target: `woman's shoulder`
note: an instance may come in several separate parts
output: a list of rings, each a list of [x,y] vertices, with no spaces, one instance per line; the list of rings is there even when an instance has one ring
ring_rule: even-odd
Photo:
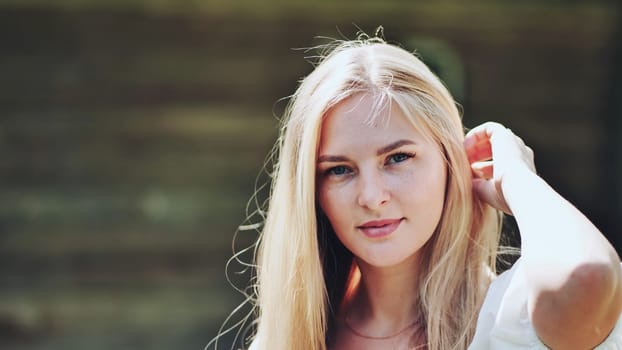
[[[533,349],[548,349],[545,345],[541,342],[536,333],[528,313],[526,282],[521,267],[520,258],[511,268],[498,276],[490,285],[478,317],[475,336],[468,350],[506,349],[510,350]],[[622,349],[622,318],[619,318],[613,330],[604,342],[595,349],[599,350]]]

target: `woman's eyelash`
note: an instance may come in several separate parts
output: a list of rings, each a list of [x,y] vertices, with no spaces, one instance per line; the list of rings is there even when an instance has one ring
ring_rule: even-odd
[[[385,162],[387,164],[395,164],[403,162],[407,160],[415,157],[416,153],[404,152],[398,152],[388,156]],[[326,176],[343,176],[348,174],[352,171],[350,168],[344,165],[338,165],[326,169],[321,173]]]
[[[387,163],[399,163],[411,158],[415,157],[415,153],[403,152],[400,152],[389,155],[387,158]]]
[[[350,171],[349,170],[346,166],[335,166],[330,168],[328,168],[325,172],[324,171],[325,175],[330,175],[341,176],[346,174]]]

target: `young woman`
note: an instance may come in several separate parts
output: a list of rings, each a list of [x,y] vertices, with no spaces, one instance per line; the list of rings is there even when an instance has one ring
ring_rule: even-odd
[[[595,226],[536,175],[532,152],[521,139],[500,124],[487,123],[471,130],[466,136],[454,100],[438,78],[415,56],[380,39],[370,38],[339,43],[301,83],[288,107],[278,145],[279,159],[275,168],[268,213],[258,247],[257,262],[257,329],[250,349],[319,349],[323,350],[406,349],[622,349],[622,275],[619,256]],[[496,278],[495,263],[499,240],[501,211],[514,216],[520,228],[522,256],[511,269]]]

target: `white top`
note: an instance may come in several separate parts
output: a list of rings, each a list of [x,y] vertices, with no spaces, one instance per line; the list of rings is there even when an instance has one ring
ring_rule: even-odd
[[[520,267],[520,258],[514,266],[497,277],[490,286],[478,317],[474,338],[467,350],[549,350],[539,339],[528,316],[526,283]],[[622,314],[614,328],[605,341],[595,348],[595,350],[622,350]],[[250,345],[250,350],[257,350],[256,342]]]
[[[548,349],[539,339],[528,316],[526,283],[520,267],[520,258],[512,268],[498,276],[489,288],[479,315],[474,338],[468,350],[544,350]],[[622,317],[620,317],[613,330],[604,342],[599,345],[595,350],[622,350]]]

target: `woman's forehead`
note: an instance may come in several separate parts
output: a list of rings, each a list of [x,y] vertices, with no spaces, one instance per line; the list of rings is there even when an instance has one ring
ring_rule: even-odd
[[[402,130],[413,130],[423,138],[431,139],[430,132],[422,126],[421,118],[415,116],[420,113],[416,108],[411,108],[407,111],[389,95],[381,96],[374,94],[364,92],[355,94],[344,99],[328,110],[324,115],[322,119],[322,134],[327,129],[333,130],[339,127],[345,131],[355,125],[363,125],[378,130],[386,129],[392,124],[399,125]]]
[[[320,148],[324,150],[341,150],[353,147],[365,147],[367,143],[372,143],[392,142],[398,139],[408,139],[418,143],[427,142],[429,138],[423,135],[421,131],[397,104],[388,100],[380,105],[371,94],[356,94],[342,101],[330,110],[323,119],[320,138]]]

